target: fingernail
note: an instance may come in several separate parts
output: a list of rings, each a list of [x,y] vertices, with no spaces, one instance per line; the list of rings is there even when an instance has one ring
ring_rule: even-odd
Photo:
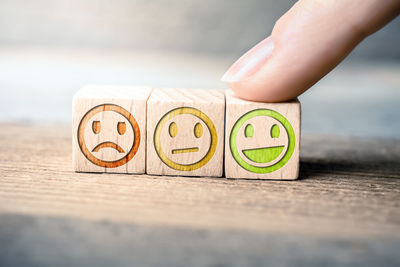
[[[235,82],[243,80],[251,76],[257,72],[266,62],[272,53],[274,48],[274,44],[271,35],[265,39],[252,48],[237,60],[228,70],[223,76],[221,80],[225,82]]]

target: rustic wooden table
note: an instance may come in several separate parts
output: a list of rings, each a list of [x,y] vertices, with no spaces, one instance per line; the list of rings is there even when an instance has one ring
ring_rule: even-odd
[[[71,166],[71,129],[63,125],[24,125],[0,124],[0,266],[205,266],[287,266],[291,265],[312,266],[322,265],[381,266],[400,266],[400,140],[303,135],[302,144],[300,181],[229,180],[224,178],[200,178],[74,173]]]

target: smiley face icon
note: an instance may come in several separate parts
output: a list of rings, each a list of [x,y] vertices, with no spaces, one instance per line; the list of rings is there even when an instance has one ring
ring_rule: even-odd
[[[90,109],[83,117],[79,124],[77,134],[77,139],[81,150],[84,155],[89,161],[98,166],[109,168],[115,168],[123,165],[130,161],[135,156],[140,144],[140,129],[135,119],[126,109],[114,104],[102,104]]]
[[[180,171],[193,171],[205,165],[213,156],[217,147],[217,131],[212,121],[206,114],[199,110],[191,107],[181,107],[169,111],[162,117],[155,128],[154,137],[154,147],[161,161],[171,168]]]
[[[229,144],[231,152],[236,162],[242,167],[250,172],[263,174],[273,172],[283,167],[289,160],[294,152],[295,144],[295,134],[291,125],[287,119],[278,112],[268,109],[258,109],[248,112],[238,119],[234,125],[230,134]]]

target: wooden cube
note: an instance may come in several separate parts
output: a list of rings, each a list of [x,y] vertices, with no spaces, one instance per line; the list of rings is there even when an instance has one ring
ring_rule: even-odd
[[[226,117],[225,140],[225,174],[227,178],[271,179],[277,179],[292,180],[298,178],[299,168],[300,134],[301,104],[298,100],[280,103],[260,103],[243,100],[235,96],[233,92],[229,90],[226,93]]]
[[[91,85],[83,88],[74,95],[73,102],[73,120],[72,125],[73,147],[73,167],[75,171],[80,172],[141,173],[145,173],[146,139],[146,103],[151,92],[151,88],[145,87],[115,86],[99,86]]]
[[[222,176],[223,168],[224,124],[225,105],[224,92],[220,90],[180,89],[154,89],[151,96],[148,101],[147,132],[147,174],[164,175],[201,176],[213,176],[218,177]]]

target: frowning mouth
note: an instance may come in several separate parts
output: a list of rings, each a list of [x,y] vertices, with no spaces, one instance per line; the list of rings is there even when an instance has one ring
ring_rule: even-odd
[[[199,148],[197,147],[193,147],[191,148],[175,149],[172,150],[172,154],[187,153],[194,152],[198,152],[199,150]]]
[[[91,151],[94,152],[98,152],[100,149],[105,148],[113,148],[119,152],[120,153],[125,153],[125,152],[119,145],[112,142],[104,142],[99,144]]]

